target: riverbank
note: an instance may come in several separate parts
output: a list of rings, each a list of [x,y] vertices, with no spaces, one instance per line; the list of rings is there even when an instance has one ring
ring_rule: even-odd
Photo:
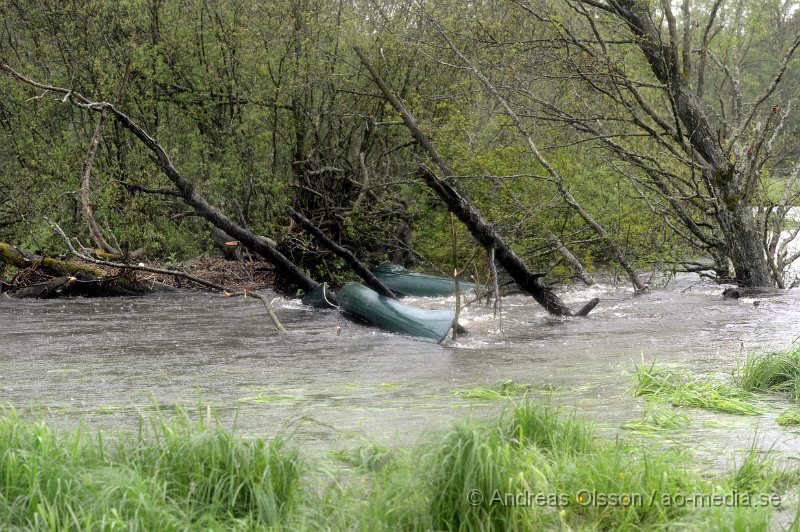
[[[201,256],[178,263],[135,263],[129,268],[113,266],[105,259],[105,263],[79,259],[55,259],[34,257],[23,264],[11,265],[0,262],[0,292],[10,291],[14,292],[30,287],[43,287],[60,276],[69,284],[69,276],[79,276],[83,271],[87,278],[102,280],[107,279],[110,284],[136,288],[133,292],[119,294],[98,290],[99,295],[130,295],[140,292],[144,293],[155,283],[168,287],[207,291],[209,287],[183,277],[136,269],[140,266],[147,266],[156,269],[183,272],[200,280],[223,286],[231,291],[258,290],[273,288],[275,281],[275,267],[266,261],[244,260],[229,261],[224,259]],[[50,263],[57,263],[58,267],[53,267]],[[55,297],[55,292],[46,297]],[[51,261],[46,265],[41,261]],[[74,295],[92,295],[80,293]]]
[[[0,420],[0,442],[5,452],[0,467],[0,519],[8,528],[51,529],[212,529],[375,530],[646,529],[651,527],[702,530],[764,530],[796,513],[795,503],[787,501],[787,491],[797,484],[798,470],[777,467],[768,456],[754,449],[723,473],[697,470],[691,450],[630,437],[601,438],[590,424],[552,409],[525,401],[508,405],[500,415],[484,421],[461,421],[436,437],[414,446],[392,448],[370,443],[335,450],[322,457],[307,453],[289,438],[242,438],[220,426],[211,410],[169,415],[157,410],[150,418],[142,419],[136,435],[56,429],[44,421],[22,421],[13,410],[5,409]]]

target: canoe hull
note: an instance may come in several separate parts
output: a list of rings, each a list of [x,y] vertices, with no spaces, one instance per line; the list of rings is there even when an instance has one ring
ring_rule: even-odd
[[[329,290],[326,283],[321,283],[313,290],[305,294],[301,299],[302,303],[317,308],[336,308],[336,306],[330,299]]]
[[[422,309],[403,304],[380,295],[366,286],[351,282],[346,285],[337,292],[337,298],[340,309],[371,324],[390,331],[415,336],[439,343],[445,338],[453,325],[455,314],[453,310],[434,310]]]
[[[455,291],[455,284],[454,279],[411,272],[397,265],[383,265],[371,271],[388,288],[398,294],[411,296],[432,297],[451,296]],[[461,291],[474,290],[475,283],[460,281],[458,286]]]

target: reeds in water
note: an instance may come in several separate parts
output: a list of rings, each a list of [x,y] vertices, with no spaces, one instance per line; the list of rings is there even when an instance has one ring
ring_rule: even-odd
[[[702,377],[692,375],[686,371],[676,372],[657,367],[656,363],[652,362],[649,367],[642,362],[636,366],[636,376],[637,384],[635,390],[636,395],[644,396],[651,400],[668,402],[676,406],[704,409],[740,415],[757,415],[761,413],[755,404],[755,396],[743,388],[725,382],[720,376],[712,375]]]
[[[800,391],[797,386],[800,381],[800,346],[790,349],[760,354],[752,354],[748,356],[743,365],[734,373],[737,384],[744,389],[765,392],[779,392],[788,393],[794,401],[800,400]]]

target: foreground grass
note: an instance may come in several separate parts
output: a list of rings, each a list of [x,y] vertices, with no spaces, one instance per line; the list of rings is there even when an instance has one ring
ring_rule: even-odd
[[[90,440],[81,430],[68,433],[57,431],[45,422],[23,422],[13,410],[4,410],[0,422],[0,520],[5,528],[23,528],[52,530],[103,529],[174,530],[192,528],[219,529],[246,529],[277,524],[291,511],[299,486],[301,467],[297,453],[285,447],[281,441],[242,440],[202,419],[195,421],[182,414],[167,421],[161,414],[154,416],[149,425],[141,427],[137,436],[122,437],[109,442],[100,434]]]
[[[338,464],[312,466],[282,440],[240,439],[206,419],[191,419],[183,413],[168,420],[158,414],[134,436],[87,438],[84,431],[59,431],[43,421],[22,421],[12,409],[2,412],[0,430],[0,529],[73,530],[233,530],[527,530],[570,529],[574,530],[707,529],[768,530],[775,494],[792,484],[794,477],[775,469],[768,456],[751,448],[727,476],[707,477],[685,465],[691,461],[687,450],[600,438],[589,425],[552,409],[525,402],[509,406],[499,418],[488,421],[459,423],[427,443],[407,449],[388,449],[375,443],[331,453]],[[740,497],[759,502],[757,507],[704,503],[702,496]]]
[[[597,437],[590,426],[545,407],[524,404],[506,411],[499,420],[482,424],[464,423],[454,427],[439,443],[397,455],[376,473],[357,521],[337,520],[348,527],[369,530],[636,530],[645,529],[728,530],[734,522],[737,530],[768,530],[772,505],[764,498],[794,481],[773,467],[772,462],[752,448],[729,476],[710,480],[684,465],[691,462],[686,450],[650,448],[622,440],[610,441]],[[760,497],[757,509],[704,503],[702,497],[733,495],[734,491]]]

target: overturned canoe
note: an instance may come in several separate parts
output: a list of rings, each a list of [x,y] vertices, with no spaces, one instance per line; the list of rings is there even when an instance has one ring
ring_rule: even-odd
[[[332,303],[332,299],[327,283],[323,282],[311,291],[306,293],[301,299],[302,303],[317,308],[336,308],[336,304]]]
[[[351,281],[337,292],[337,298],[340,309],[362,320],[386,330],[425,338],[439,343],[446,337],[454,322],[455,314],[453,310],[431,310],[412,307],[380,295],[366,286]]]
[[[385,264],[373,269],[372,273],[387,287],[394,292],[401,295],[435,297],[452,295],[455,291],[455,281],[451,278],[442,277],[412,272],[400,266],[391,264]],[[459,280],[459,290],[464,291],[473,290],[476,284]]]

